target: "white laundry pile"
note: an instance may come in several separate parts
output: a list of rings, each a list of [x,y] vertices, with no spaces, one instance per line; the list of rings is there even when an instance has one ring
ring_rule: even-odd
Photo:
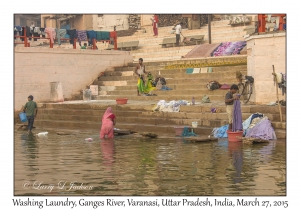
[[[153,109],[153,111],[168,112],[179,112],[180,110],[180,106],[183,105],[187,105],[188,103],[187,101],[183,100],[181,100],[177,101],[173,100],[167,103],[165,100],[160,100],[157,104]]]

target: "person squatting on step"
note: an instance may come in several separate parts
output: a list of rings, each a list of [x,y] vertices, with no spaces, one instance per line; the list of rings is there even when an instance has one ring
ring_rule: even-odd
[[[33,96],[31,95],[29,96],[28,97],[28,101],[25,105],[23,110],[24,114],[26,111],[26,114],[28,122],[28,134],[30,133],[33,127],[34,122],[34,118],[36,117],[38,109],[37,106],[36,102],[33,101]]]
[[[235,96],[233,96],[238,90],[238,86],[235,84],[233,84],[230,89],[230,91],[226,93],[225,98],[226,112],[228,116],[229,124],[228,130],[232,130],[233,116],[233,108],[234,100],[239,100],[239,97]]]
[[[139,58],[139,63],[136,67],[135,74],[139,77],[137,85],[137,95],[139,96],[144,93],[145,83],[144,75],[148,73],[145,71],[145,67],[143,63],[143,59],[141,58]]]
[[[102,122],[100,133],[100,138],[102,139],[106,138],[110,138],[110,139],[114,138],[114,126],[116,123],[116,116],[114,115],[111,107],[108,107],[104,114],[103,113]]]

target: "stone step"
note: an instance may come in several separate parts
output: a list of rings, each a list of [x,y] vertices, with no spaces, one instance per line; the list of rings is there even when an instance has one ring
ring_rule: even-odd
[[[36,126],[44,128],[53,128],[62,127],[66,129],[74,129],[74,130],[78,129],[78,130],[86,128],[93,129],[100,131],[101,125],[100,123],[89,122],[71,121],[63,121],[41,120],[36,120],[35,125]],[[176,125],[158,125],[140,124],[142,123],[137,124],[121,123],[117,123],[116,128],[123,129],[127,129],[132,130],[138,132],[153,132],[153,133],[174,135],[175,137],[175,132],[174,127],[176,127]],[[193,129],[194,133],[201,136],[202,135],[210,135],[212,131],[212,128],[206,127],[201,127],[197,126],[199,127]],[[283,129],[276,129],[275,132],[278,140],[279,139],[285,139],[286,137],[286,131]],[[190,124],[185,126],[190,126],[191,128]]]
[[[111,105],[115,100],[108,101],[106,103],[102,103],[102,101],[89,101],[92,103],[85,103],[81,100],[71,103],[38,103],[38,107],[40,110],[44,110],[48,112],[54,111],[59,110],[57,111],[68,110],[71,114],[80,111],[104,111],[108,106],[111,106],[119,111],[136,112],[143,111],[143,115],[145,111],[151,111],[154,115],[154,112],[152,112],[152,108],[156,105],[158,101],[154,101],[149,103],[144,103],[141,105],[139,101],[129,101],[130,103],[122,105]],[[198,104],[191,106],[181,106],[180,113],[171,113],[155,112],[155,114],[162,114],[167,116],[169,114],[178,114],[183,112],[186,113],[207,113],[211,114],[210,110],[212,106],[218,109],[222,113],[226,113],[226,108],[223,102],[212,104],[207,103],[205,104]],[[253,113],[274,114],[278,114],[278,106],[258,105],[250,105],[246,104],[241,106],[241,111],[244,113]],[[282,114],[286,115],[286,107],[281,107]],[[218,114],[217,112],[213,114]],[[107,103],[111,103],[109,105]]]
[[[227,90],[219,90],[221,89],[211,91],[207,89],[199,90],[195,89],[191,90],[180,89],[178,90],[167,90],[169,91],[156,90],[152,91],[152,93],[162,97],[165,96],[176,96],[181,95],[181,96],[185,95],[194,96],[201,96],[206,95],[210,96],[217,95],[224,95],[229,91]],[[137,94],[137,90],[116,90],[114,91],[105,91],[103,92],[99,91],[99,94],[100,96],[105,95],[121,95],[128,96],[133,95],[133,96]]]
[[[157,66],[145,65],[146,69],[146,71],[154,72],[158,73],[158,71],[161,71],[161,74],[167,73],[176,74],[179,72],[181,73],[185,73],[186,72],[186,68],[180,69],[165,69],[164,66]],[[224,66],[212,67],[214,73],[218,72],[229,71],[235,72],[236,71],[240,71],[244,70],[247,71],[247,65],[237,65],[233,66]],[[120,71],[134,71],[136,68],[136,63],[135,66],[116,67],[115,70],[115,72]]]
[[[187,80],[187,81],[196,79],[200,81],[215,80],[219,80],[221,79],[226,80],[230,79],[230,80],[234,79],[236,82],[235,73],[236,72],[220,72],[216,73],[212,72],[213,73],[201,73],[189,74],[183,73],[173,74],[169,74],[159,75],[165,78],[167,82],[172,80],[176,80],[176,82],[180,80]],[[129,82],[133,81],[136,83],[138,76],[135,74],[131,76],[103,76],[98,79],[98,81],[125,81]],[[156,74],[153,73],[154,78]],[[171,79],[166,79],[166,78],[170,78]]]
[[[183,59],[171,61],[144,61],[143,63],[147,66],[162,66],[178,64],[191,64],[203,61],[223,61],[221,60],[231,61],[231,62],[247,58],[247,55],[232,55],[228,56],[220,56],[216,57],[200,58],[195,58]],[[135,66],[137,65],[136,62],[131,62],[133,63],[128,63],[128,66]]]
[[[146,115],[139,116],[139,113],[129,113],[125,114],[125,116],[121,113],[117,112],[118,117],[117,119],[117,123],[134,123],[138,124],[138,123],[142,122],[149,125],[190,125],[194,122],[198,122],[199,126],[215,128],[213,127],[220,127],[228,123],[227,114],[225,113],[219,113],[215,114],[209,113],[201,114],[203,113],[190,113],[188,118],[183,118],[163,117],[158,115],[154,117],[151,112]],[[101,124],[101,118],[104,112],[103,110],[101,116],[87,115],[71,115],[51,114],[47,114],[43,113],[35,120],[37,121],[41,120],[72,121],[93,122]],[[286,129],[286,122],[272,122],[273,129]],[[251,115],[248,113],[243,115],[244,119],[243,120],[247,119]],[[272,115],[270,115],[270,120],[272,121]]]
[[[193,96],[197,98],[201,98],[204,96],[202,95],[190,95],[184,94],[186,95],[164,95],[150,96],[146,96],[126,95],[110,95],[92,96],[93,100],[114,100],[118,98],[128,98],[129,101],[132,100],[154,101],[164,100],[168,101],[175,100],[182,100],[191,101],[191,99]],[[225,94],[223,95],[208,95],[212,103],[213,102],[217,102],[224,101]],[[250,101],[251,103],[251,98]]]

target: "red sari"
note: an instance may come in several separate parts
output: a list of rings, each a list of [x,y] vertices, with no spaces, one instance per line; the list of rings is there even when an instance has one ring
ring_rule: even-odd
[[[102,118],[102,123],[100,133],[100,137],[101,139],[106,138],[114,138],[114,127],[113,120],[115,119],[115,115],[112,112],[112,108],[110,107],[108,107],[104,114]]]
[[[152,24],[153,28],[154,36],[158,36],[158,17],[159,16],[155,15],[154,14]]]

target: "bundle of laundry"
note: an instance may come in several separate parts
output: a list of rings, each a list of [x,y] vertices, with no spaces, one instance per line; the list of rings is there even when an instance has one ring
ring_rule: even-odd
[[[209,89],[207,90],[213,90],[218,89],[222,86],[219,82],[215,81],[212,81],[208,82],[209,83],[205,86]]]
[[[180,110],[180,106],[183,105],[187,105],[188,102],[184,100],[181,100],[177,101],[173,100],[168,103],[164,100],[160,100],[157,104],[152,110],[154,111],[167,112],[179,112]]]

